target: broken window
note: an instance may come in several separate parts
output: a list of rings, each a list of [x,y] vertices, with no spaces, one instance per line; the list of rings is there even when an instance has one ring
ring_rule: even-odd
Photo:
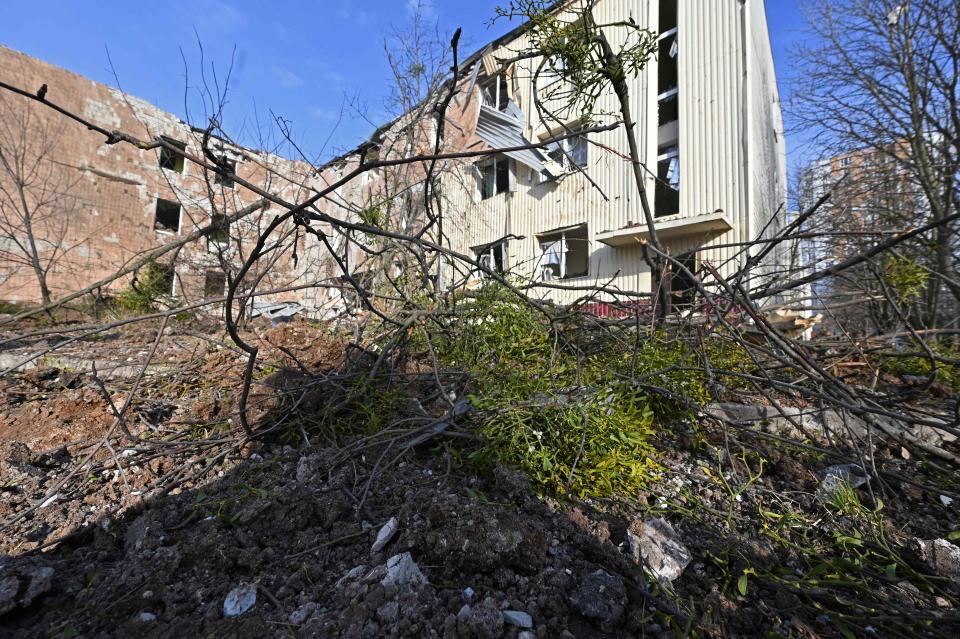
[[[679,52],[677,0],[665,0],[660,3],[660,12],[657,63],[658,71],[658,123],[662,127],[678,120],[679,116],[678,61]]]
[[[684,268],[680,268],[676,265],[672,265],[671,290],[671,302],[673,307],[680,310],[692,308],[697,290],[695,277],[697,270],[697,252],[687,252],[675,258]]]
[[[483,82],[480,86],[483,103],[483,105],[500,111],[505,111],[508,105],[509,99],[509,95],[506,74],[498,74],[498,75]]]
[[[178,202],[158,198],[156,202],[154,230],[160,231],[177,233],[179,232],[181,208]]]
[[[214,269],[205,271],[204,284],[204,298],[213,298],[223,296],[226,288],[227,279],[225,271]]]
[[[579,167],[586,167],[588,163],[588,143],[585,134],[579,133],[575,136],[550,144],[548,151],[548,156],[559,164],[567,171],[572,171]],[[562,135],[569,133],[578,133],[583,127],[577,127],[567,131],[562,131],[557,134]]]
[[[576,226],[537,236],[537,240],[539,244],[540,254],[538,261],[537,275],[541,281],[547,281],[555,279],[568,279],[586,276],[589,271],[589,244],[586,224]]]
[[[504,157],[498,157],[479,165],[481,188],[481,199],[487,199],[510,190],[511,180],[511,159]]]
[[[680,174],[679,151],[677,146],[661,147],[657,160],[657,178],[655,192],[655,216],[659,217],[677,214],[680,210]]]
[[[493,271],[501,274],[505,272],[506,262],[506,242],[499,242],[492,244],[472,249],[477,256],[478,263],[487,270],[480,270],[480,278],[489,278],[489,274],[485,271]]]
[[[163,136],[161,136],[162,141],[180,150],[180,154],[166,147],[160,147],[159,165],[162,169],[166,169],[178,173],[183,173],[184,169],[184,158],[183,154],[186,150],[186,144],[177,140]]]
[[[229,243],[230,239],[229,230],[230,232],[229,222],[225,214],[212,214],[210,223],[211,231],[208,237],[209,243],[224,245]]]
[[[215,174],[214,183],[222,186],[225,188],[234,188],[235,183],[232,176],[225,176],[218,172]],[[221,166],[232,174],[236,173],[237,162],[234,160],[230,160],[225,158],[221,158],[220,161]]]

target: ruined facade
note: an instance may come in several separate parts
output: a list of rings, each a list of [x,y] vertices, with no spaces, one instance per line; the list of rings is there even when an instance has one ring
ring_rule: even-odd
[[[777,232],[786,221],[785,139],[763,0],[640,0],[599,0],[592,11],[598,24],[615,24],[629,19],[657,34],[656,54],[628,86],[648,195],[661,243],[691,271],[708,262],[726,277],[740,269],[750,256],[744,245]],[[536,294],[563,303],[571,303],[597,284],[625,293],[651,291],[651,270],[641,254],[647,231],[629,159],[626,135],[622,126],[612,130],[582,134],[546,148],[444,161],[437,170],[437,208],[442,210],[442,232],[434,239],[472,261],[439,258],[433,282],[442,288],[476,285],[484,278],[478,263],[518,279]],[[533,76],[543,59],[522,56],[532,48],[530,31],[523,25],[464,60],[455,95],[447,111],[441,150],[446,153],[516,147],[579,131],[585,125],[578,117],[544,124],[536,103],[550,100],[550,75],[542,71],[535,88]],[[356,166],[375,149],[379,157],[398,148],[394,142],[410,124],[404,117],[378,131],[367,146],[338,160],[342,166]],[[390,170],[371,172],[362,195],[353,195],[354,213],[370,208],[376,184],[388,179]],[[611,88],[598,99],[595,112],[610,115],[599,122],[616,121],[620,106]],[[787,258],[774,251],[752,275],[772,277]],[[579,2],[559,3],[554,11],[560,20],[574,21]],[[635,31],[615,26],[603,30],[616,48]],[[424,166],[405,184],[420,190]],[[673,288],[680,297],[689,283],[674,277]],[[434,141],[435,121],[423,128]],[[425,109],[428,122],[436,110]]]
[[[142,150],[125,143],[107,145],[103,136],[32,100],[5,91],[1,98],[0,145],[6,157],[0,175],[0,300],[30,304],[41,301],[38,279],[28,254],[31,234],[52,297],[76,291],[109,276],[147,251],[177,240],[205,226],[223,224],[213,234],[158,259],[171,296],[185,302],[216,297],[225,293],[227,277],[247,252],[255,235],[278,211],[267,207],[229,225],[223,221],[261,198],[256,193],[163,149]],[[188,124],[142,100],[8,48],[0,47],[0,80],[32,91],[46,85],[46,99],[108,130],[128,132],[144,140],[164,139],[199,157],[202,134]],[[304,199],[312,174],[311,166],[214,139],[210,147],[239,177],[295,203]],[[261,290],[296,286],[303,272],[317,267],[291,260],[289,254],[273,254],[269,260],[269,272],[259,285]],[[112,283],[102,294],[110,294],[130,285],[131,276]],[[278,294],[274,299],[297,299],[296,293]],[[253,271],[251,281],[263,274]]]

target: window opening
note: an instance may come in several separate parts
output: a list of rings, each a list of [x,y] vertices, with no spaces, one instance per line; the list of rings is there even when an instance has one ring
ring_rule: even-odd
[[[658,157],[657,168],[657,180],[655,190],[655,216],[659,217],[677,214],[680,210],[680,171],[679,150],[677,146],[661,147]]]
[[[589,271],[589,247],[587,225],[584,224],[570,229],[538,236],[540,251],[540,257],[538,263],[538,275],[540,280],[545,281],[556,279],[568,279],[586,276]]]
[[[675,309],[682,310],[692,308],[697,290],[694,276],[697,271],[697,252],[690,252],[680,255],[676,259],[683,266],[683,270],[675,265],[672,266],[673,272],[671,280],[671,288],[672,304]],[[685,272],[684,269],[690,273]]]
[[[184,169],[184,159],[183,155],[165,147],[160,147],[159,166],[163,169],[170,170],[179,173],[183,173]],[[160,137],[163,141],[177,148],[182,152],[186,151],[186,144],[177,140],[163,136]]]
[[[479,166],[481,181],[481,199],[488,199],[498,194],[506,192],[510,190],[510,159],[505,157],[498,157]]]
[[[498,74],[497,76],[490,78],[481,84],[481,92],[484,105],[500,111],[506,111],[509,100],[509,95],[506,74]]]
[[[580,132],[583,127],[577,127],[569,131],[579,133],[572,137],[550,144],[548,151],[549,157],[558,163],[567,171],[572,171],[579,167],[586,167],[588,163],[588,145],[586,134]],[[562,135],[570,132],[562,131],[557,134]]]
[[[204,298],[211,298],[223,296],[226,288],[226,273],[221,270],[205,270],[204,287]]]
[[[156,202],[154,229],[159,231],[179,233],[181,207],[178,202],[158,198]]]
[[[215,173],[214,184],[221,185],[225,188],[234,188],[235,184],[233,177],[223,175],[219,173]],[[231,160],[224,158],[220,158],[220,165],[232,174],[236,173],[237,162],[235,160]]]

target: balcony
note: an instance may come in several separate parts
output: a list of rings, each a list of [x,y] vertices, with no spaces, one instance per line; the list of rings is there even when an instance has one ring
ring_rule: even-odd
[[[656,231],[659,239],[668,239],[686,236],[699,235],[715,235],[731,230],[732,226],[724,212],[717,212],[709,214],[691,217],[672,216],[668,218],[661,218],[656,221]],[[595,239],[611,247],[622,247],[632,245],[642,240],[646,240],[649,233],[645,223],[639,223],[617,230],[600,232]]]

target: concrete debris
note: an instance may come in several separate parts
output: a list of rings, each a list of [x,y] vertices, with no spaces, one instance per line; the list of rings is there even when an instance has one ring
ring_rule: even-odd
[[[377,617],[380,622],[390,627],[400,619],[400,608],[398,602],[392,601],[384,604],[377,609]]]
[[[533,618],[527,613],[522,611],[504,610],[502,613],[503,621],[507,624],[522,628],[528,629],[533,628]]]
[[[845,484],[853,488],[857,488],[867,483],[869,478],[860,466],[853,464],[844,464],[829,467],[820,472],[822,479],[821,483],[817,491],[818,496],[822,498],[829,498],[835,494],[840,487]]]
[[[398,530],[398,520],[394,517],[389,520],[380,530],[372,547],[371,552],[374,553],[380,552],[392,539]]]
[[[308,619],[310,619],[319,608],[318,604],[314,602],[306,602],[291,613],[288,619],[291,624],[295,626],[303,625]]]
[[[603,570],[597,570],[584,578],[579,589],[571,597],[571,603],[582,616],[591,619],[596,619],[605,624],[618,622],[624,616],[627,600],[627,595],[623,579],[618,575],[611,574]]]
[[[914,543],[921,559],[938,575],[955,580],[960,580],[960,548],[947,540],[939,539],[930,541],[915,539]]]
[[[417,565],[409,553],[403,553],[392,557],[387,561],[386,568],[386,573],[380,584],[384,586],[395,585],[424,584],[429,583],[427,579],[422,573]]]
[[[234,617],[242,615],[249,611],[256,604],[257,598],[257,587],[254,585],[240,585],[232,590],[227,596],[224,601],[223,608],[223,613],[224,617]]]
[[[634,560],[638,563],[643,562],[659,580],[671,582],[680,576],[691,560],[691,553],[683,544],[678,534],[666,520],[658,518],[644,522],[634,519],[627,532],[627,538]]]
[[[53,589],[53,578],[55,573],[54,568],[29,561],[24,563],[0,565],[0,616],[15,609],[29,607],[35,600]]]
[[[475,637],[479,639],[497,639],[503,634],[504,626],[504,616],[501,612],[495,600],[491,598],[487,598],[475,606],[464,605],[457,614],[457,624],[461,636]]]

